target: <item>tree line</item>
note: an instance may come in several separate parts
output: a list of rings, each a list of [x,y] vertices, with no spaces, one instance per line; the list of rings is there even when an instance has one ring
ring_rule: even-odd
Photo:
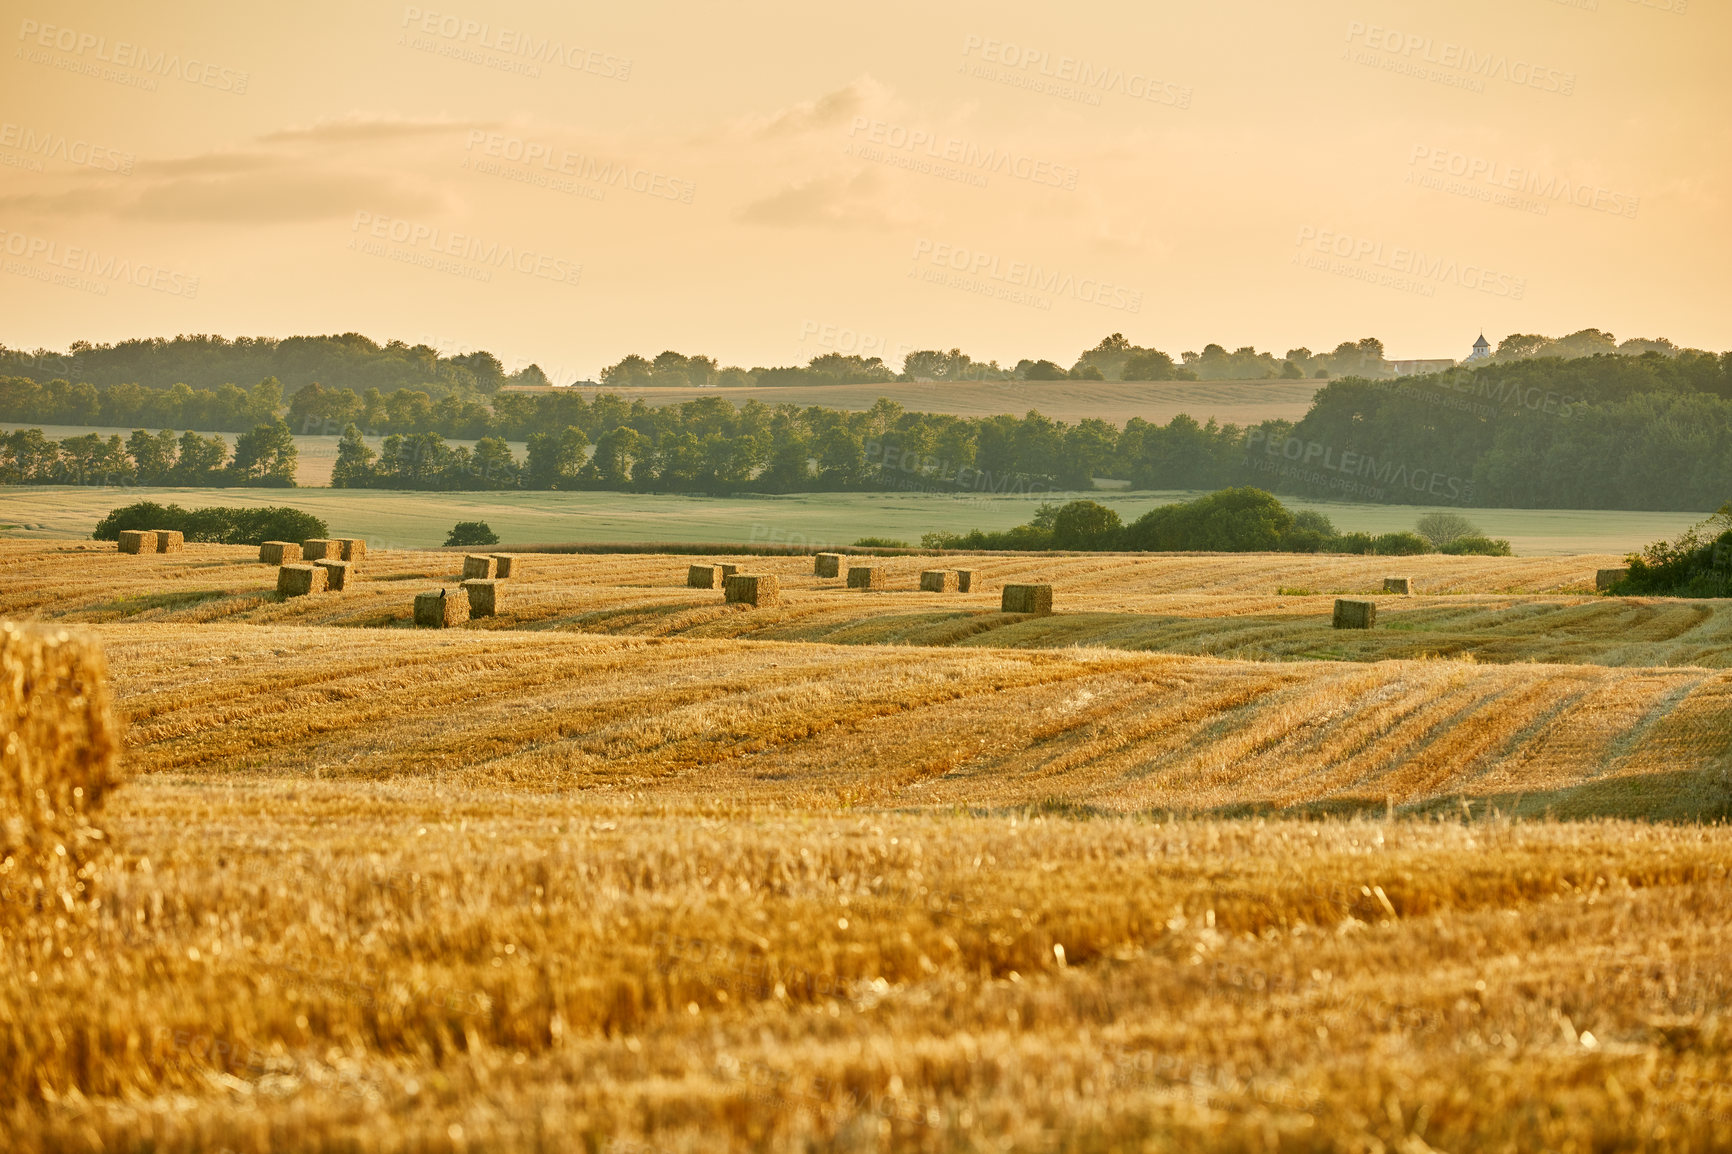
[[[199,486],[203,487],[238,486],[294,487],[298,452],[288,427],[281,419],[254,427],[237,438],[232,454],[226,439],[217,435],[203,436],[191,430],[178,434],[168,429],[154,434],[139,429],[123,440],[117,433],[106,438],[94,433],[53,440],[36,428],[0,435],[0,484]]]
[[[1043,504],[1030,522],[1003,531],[933,532],[922,535],[922,548],[1025,551],[1268,552],[1416,555],[1430,552],[1506,556],[1512,552],[1507,540],[1487,538],[1470,522],[1455,513],[1432,513],[1420,518],[1414,531],[1397,531],[1376,535],[1339,531],[1327,515],[1313,510],[1292,512],[1273,494],[1245,485],[1213,492],[1191,501],[1155,506],[1126,526],[1116,511],[1091,500],[1076,500],[1061,505]]]
[[[1344,378],[1324,384],[1302,421],[1268,421],[1245,428],[1177,416],[1164,425],[1134,417],[1121,427],[1096,418],[1067,423],[1030,413],[973,418],[907,411],[887,399],[860,413],[749,400],[737,406],[721,393],[667,406],[575,391],[505,392],[457,410],[455,399],[381,414],[410,424],[374,449],[363,435],[369,400],[348,390],[304,389],[290,408],[342,435],[331,483],[341,487],[448,489],[593,489],[706,493],[900,490],[945,493],[1032,493],[1093,488],[1097,478],[1120,480],[1134,488],[1210,490],[1252,485],[1274,492],[1380,503],[1579,508],[1712,509],[1725,499],[1732,468],[1732,355],[1652,350],[1643,354],[1496,360],[1482,367],[1399,379]],[[268,485],[292,476],[290,423],[255,424],[237,443],[235,462],[206,468],[182,435],[171,464],[158,449],[166,435],[135,432],[130,440],[86,438],[51,453],[40,436],[7,443],[0,479],[28,483],[103,475],[130,476],[147,483],[236,483],[182,478],[234,477]],[[450,445],[448,436],[476,440],[473,447]],[[521,460],[507,442],[526,442]]]
[[[395,339],[382,345],[358,333],[280,338],[196,335],[128,340],[112,344],[74,343],[67,352],[0,348],[0,373],[45,383],[54,379],[86,382],[102,388],[126,383],[164,390],[182,382],[194,389],[217,390],[227,383],[277,378],[290,394],[315,381],[340,381],[358,389],[376,388],[388,392],[403,388],[490,394],[506,384],[547,385],[543,372],[533,364],[509,375],[498,358],[485,350],[445,356],[423,342],[413,345]]]

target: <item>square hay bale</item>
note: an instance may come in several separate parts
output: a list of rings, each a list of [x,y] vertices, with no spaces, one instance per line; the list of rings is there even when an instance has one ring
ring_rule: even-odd
[[[956,572],[958,580],[958,591],[964,593],[970,592],[974,581],[975,571],[971,569],[957,569]]]
[[[714,589],[722,587],[723,579],[720,565],[691,565],[688,570],[687,587],[694,588]]]
[[[304,596],[326,591],[328,575],[324,568],[311,564],[292,563],[281,566],[278,573],[277,592],[284,597]]]
[[[318,568],[324,571],[326,575],[326,588],[331,591],[339,592],[344,591],[351,569],[350,563],[338,560],[326,559],[321,559],[312,563]]]
[[[297,562],[302,559],[301,547],[298,543],[279,541],[266,541],[260,545],[259,561],[262,563],[280,565]]]
[[[1376,603],[1369,600],[1339,599],[1334,602],[1333,627],[1339,629],[1374,629],[1377,609]]]
[[[469,601],[467,596],[448,596],[448,590],[442,589],[417,594],[414,607],[414,623],[416,627],[445,628],[463,624],[469,618]]]
[[[509,554],[494,554],[495,568],[494,576],[498,579],[508,579],[521,572],[521,565],[520,558]]]
[[[721,563],[718,567],[723,579],[737,575],[740,569],[738,564]]]
[[[1383,580],[1383,592],[1388,594],[1411,595],[1411,579],[1407,577],[1392,577],[1386,576]]]
[[[1000,611],[1008,613],[1047,614],[1052,613],[1052,586],[1048,584],[1029,585],[1014,584],[1003,586]]]
[[[180,531],[166,530],[155,530],[156,542],[155,552],[160,553],[167,553],[184,551],[184,533]]]
[[[921,572],[920,587],[922,591],[935,592],[959,592],[958,573],[953,570],[930,570]]]
[[[302,556],[304,560],[334,559],[341,559],[341,545],[339,541],[332,539],[310,539],[302,542]]]
[[[351,538],[337,539],[341,547],[340,559],[347,562],[353,563],[365,560],[366,544],[364,539]]]
[[[41,909],[51,916],[65,914],[91,897],[97,886],[96,866],[109,842],[96,822],[106,793],[120,785],[121,732],[111,713],[104,656],[96,641],[69,630],[0,622],[0,749],[0,863],[11,859],[9,872],[0,876],[8,892],[0,905],[0,922]]]
[[[844,555],[838,553],[819,553],[815,555],[814,566],[814,575],[823,578],[838,578],[841,574],[841,563]]]
[[[464,557],[462,572],[463,579],[489,579],[493,577],[495,572],[495,559],[489,555],[477,555],[471,554]]]
[[[462,582],[460,587],[467,593],[468,605],[468,614],[470,618],[492,616],[498,612],[503,593],[503,588],[497,579],[470,579]]]
[[[1628,566],[1619,568],[1601,569],[1596,571],[1595,585],[1597,591],[1606,591],[1628,576]]]
[[[126,530],[120,532],[118,539],[118,552],[130,554],[153,553],[157,551],[157,536],[155,531]]]
[[[855,566],[848,569],[847,587],[852,589],[879,590],[887,588],[887,579],[884,569],[878,566]]]
[[[724,584],[724,602],[763,606],[779,605],[779,581],[775,575],[763,574],[735,574],[726,578]]]

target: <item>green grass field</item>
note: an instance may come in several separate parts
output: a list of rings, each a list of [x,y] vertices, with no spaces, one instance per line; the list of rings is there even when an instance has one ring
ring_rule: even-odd
[[[1127,522],[1154,506],[1199,495],[1185,491],[961,497],[922,493],[836,493],[724,498],[596,492],[427,493],[317,489],[0,487],[0,536],[52,539],[84,538],[112,507],[146,499],[186,506],[288,504],[326,519],[333,534],[365,537],[377,547],[415,548],[442,545],[446,531],[457,521],[484,520],[508,543],[647,542],[783,543],[818,549],[876,535],[918,543],[923,532],[1003,529],[1029,520],[1043,501],[1066,501],[1082,494],[1115,508]],[[1490,536],[1508,538],[1518,555],[1624,553],[1700,521],[1701,514],[1606,511],[1474,509],[1466,514]],[[1426,507],[1317,503],[1288,499],[1288,507],[1321,509],[1344,531],[1384,532],[1411,528]]]

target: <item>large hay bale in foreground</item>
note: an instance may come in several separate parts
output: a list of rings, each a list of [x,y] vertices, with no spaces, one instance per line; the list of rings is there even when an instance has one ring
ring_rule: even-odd
[[[156,539],[155,550],[158,554],[184,551],[184,535],[183,531],[167,530],[158,530],[154,532]]]
[[[1601,569],[1597,570],[1595,583],[1597,591],[1606,591],[1628,576],[1628,566],[1619,568]]]
[[[265,541],[260,546],[259,559],[260,563],[280,565],[297,562],[302,559],[301,547],[298,543],[281,541]]]
[[[1029,585],[1014,584],[1003,586],[1000,611],[1010,613],[1050,614],[1052,610],[1052,586],[1048,584]]]
[[[848,569],[847,586],[852,589],[881,590],[887,588],[887,579],[884,569],[878,566],[855,566]]]
[[[1333,627],[1339,629],[1372,629],[1375,625],[1377,607],[1375,602],[1368,600],[1339,599],[1334,602]]]
[[[310,539],[302,542],[302,558],[309,561],[323,559],[341,559],[341,543],[335,539]]]
[[[417,627],[442,628],[463,624],[469,617],[469,601],[466,595],[448,596],[445,589],[420,593],[416,598],[414,608],[414,622]]]
[[[281,566],[278,573],[277,592],[285,598],[303,596],[327,590],[328,573],[324,568],[311,564],[292,563]]]
[[[780,603],[778,576],[767,574],[736,574],[727,577],[724,582],[724,602],[745,604],[762,607]]]
[[[366,552],[366,544],[364,539],[351,538],[337,539],[341,547],[340,559],[347,562],[354,563],[364,560]]]
[[[687,586],[693,588],[712,589],[722,587],[723,579],[720,565],[691,565],[688,569]]]
[[[95,890],[97,870],[109,841],[95,822],[106,794],[121,783],[119,764],[120,732],[111,714],[103,653],[94,641],[66,630],[0,622],[0,827],[0,879],[7,891],[0,905],[0,919],[37,910],[59,915],[72,912]]]
[[[462,582],[461,587],[467,595],[468,605],[468,614],[471,618],[497,615],[504,592],[504,588],[497,579],[469,579]]]
[[[836,578],[840,576],[843,555],[839,553],[817,553],[814,560],[814,575],[823,578]]]
[[[960,587],[957,572],[953,570],[930,570],[921,572],[920,587],[922,591],[935,592],[958,592]]]
[[[325,586],[328,590],[336,592],[344,591],[351,571],[350,563],[338,560],[320,559],[312,564],[326,573]]]
[[[958,580],[958,591],[964,593],[970,592],[974,582],[975,571],[971,569],[957,569],[956,572]]]
[[[499,579],[508,579],[521,574],[521,559],[514,555],[506,554],[492,554],[495,565],[494,576]]]
[[[1411,591],[1411,579],[1407,577],[1392,577],[1386,576],[1383,580],[1383,592],[1390,594],[1409,595]]]
[[[119,552],[129,554],[155,553],[157,546],[157,536],[155,531],[125,530],[119,533],[117,545]]]
[[[462,575],[463,579],[490,579],[494,576],[495,566],[495,559],[489,555],[476,555],[472,554],[465,556],[463,564]]]

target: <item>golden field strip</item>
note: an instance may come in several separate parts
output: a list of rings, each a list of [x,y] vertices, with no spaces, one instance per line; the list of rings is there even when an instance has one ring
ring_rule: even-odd
[[[842,581],[814,578],[808,557],[718,557],[781,578],[784,604],[747,611],[723,604],[721,592],[685,588],[686,566],[702,557],[527,554],[499,616],[468,629],[551,630],[648,636],[1020,648],[1102,647],[1256,659],[1306,658],[1368,660],[1441,656],[1490,661],[1586,662],[1624,666],[1732,664],[1732,607],[1720,601],[1603,598],[1592,593],[1594,570],[1617,562],[1612,556],[1505,558],[1444,557],[1392,558],[1295,555],[1136,555],[899,557],[864,559],[889,571],[889,592],[847,590]],[[415,593],[443,584],[456,590],[461,554],[419,551],[372,552],[351,591],[284,602],[275,594],[275,569],[256,563],[256,550],[194,545],[182,554],[129,558],[105,545],[0,544],[0,615],[69,622],[251,623],[407,627]],[[1413,576],[1418,596],[1380,599],[1382,616],[1376,631],[1336,631],[1329,624],[1334,596],[1375,594],[1391,573]],[[998,613],[1000,587],[1014,582],[1051,582],[1059,616],[1033,618]],[[968,595],[919,593],[922,568],[976,568],[977,591]]]
[[[737,558],[783,578],[785,605],[745,610],[682,584],[689,557],[525,555],[508,616],[442,632],[406,628],[414,593],[456,579],[460,554],[371,554],[353,591],[281,602],[252,550],[196,546],[177,556],[121,557],[110,546],[0,545],[0,616],[76,624],[106,650],[131,780],[103,811],[115,855],[94,910],[21,914],[25,893],[0,877],[0,1147],[8,1150],[789,1151],[1732,1150],[1732,621],[1722,603],[1595,597],[1591,573],[1614,558],[1012,557],[880,559],[902,586],[927,567],[975,567],[985,594],[853,593],[810,577],[809,558]],[[1420,596],[1380,598],[1379,629],[1358,635],[1327,628],[1331,596],[1378,589],[1386,572],[1414,576]],[[1000,584],[1051,579],[1059,613],[1046,619],[998,614]]]

